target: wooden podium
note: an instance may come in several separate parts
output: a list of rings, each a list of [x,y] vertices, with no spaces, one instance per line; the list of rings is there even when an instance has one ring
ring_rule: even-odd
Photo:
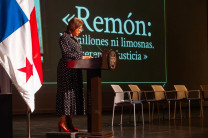
[[[77,137],[111,137],[113,136],[112,132],[102,132],[102,96],[101,75],[101,70],[116,70],[118,67],[118,56],[116,52],[112,50],[107,50],[103,51],[102,56],[101,58],[84,59],[78,60],[70,60],[66,63],[68,68],[81,69],[87,70],[87,117],[88,133],[77,133]]]

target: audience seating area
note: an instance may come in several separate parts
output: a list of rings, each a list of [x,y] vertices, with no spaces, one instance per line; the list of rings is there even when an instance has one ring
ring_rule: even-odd
[[[204,101],[208,101],[208,85],[200,85],[199,90],[188,90],[185,85],[174,85],[175,90],[168,91],[164,89],[162,85],[151,85],[151,90],[145,91],[147,90],[141,90],[138,85],[128,85],[128,89],[124,92],[120,85],[111,85],[115,93],[113,111],[112,121],[112,125],[113,127],[114,117],[115,107],[118,106],[122,106],[121,123],[122,125],[123,105],[132,105],[134,108],[134,126],[136,126],[136,116],[135,105],[140,103],[141,107],[142,118],[142,122],[144,125],[143,104],[145,104],[146,103],[148,108],[149,122],[153,121],[154,117],[154,106],[157,102],[158,120],[160,117],[160,109],[161,109],[160,105],[166,106],[168,109],[168,119],[176,119],[176,111],[177,103],[179,103],[180,113],[180,118],[182,119],[183,117],[182,112],[182,108],[188,108],[188,117],[191,118],[192,101],[197,101],[194,103],[197,103],[195,107],[197,107],[196,110],[199,110],[199,116],[201,117],[205,116],[203,115]],[[173,118],[171,118],[171,111],[174,111]],[[125,94],[127,94],[127,98],[125,100]],[[164,113],[166,110],[162,108]],[[170,110],[172,106],[174,109]],[[175,105],[171,106],[171,104],[172,103]],[[151,112],[151,108],[152,106],[152,110]]]

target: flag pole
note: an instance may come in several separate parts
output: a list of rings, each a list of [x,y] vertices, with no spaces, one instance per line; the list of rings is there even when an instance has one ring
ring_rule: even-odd
[[[27,132],[28,138],[31,138],[30,127],[30,115],[31,111],[28,105],[27,108]]]

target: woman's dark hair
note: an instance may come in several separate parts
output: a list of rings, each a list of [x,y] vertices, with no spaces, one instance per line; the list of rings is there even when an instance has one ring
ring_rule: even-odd
[[[75,30],[81,26],[84,26],[84,24],[82,20],[76,17],[74,17],[69,21],[66,32],[70,34],[74,32]]]

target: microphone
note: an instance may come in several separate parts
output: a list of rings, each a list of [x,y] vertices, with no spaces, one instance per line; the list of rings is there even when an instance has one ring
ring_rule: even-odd
[[[99,46],[95,45],[99,50],[101,53],[103,53],[103,51]],[[99,54],[100,55],[97,55],[93,58],[98,58],[102,57],[102,54]]]
[[[95,45],[102,53],[103,51],[99,46]]]

